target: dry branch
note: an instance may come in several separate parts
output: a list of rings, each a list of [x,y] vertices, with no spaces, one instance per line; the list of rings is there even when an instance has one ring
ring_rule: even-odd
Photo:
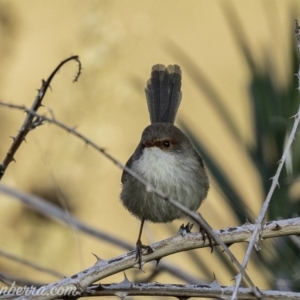
[[[260,249],[260,242],[262,237],[263,225],[268,208],[274,192],[279,185],[279,177],[284,164],[289,154],[290,149],[293,142],[295,138],[296,132],[299,124],[300,118],[300,105],[294,119],[294,123],[291,132],[287,135],[289,136],[287,141],[281,158],[278,165],[275,175],[271,178],[272,182],[271,186],[264,202],[256,222],[256,224],[253,232],[244,258],[242,264],[242,268],[240,272],[236,277],[236,287],[232,296],[231,300],[237,299],[237,294],[242,278],[245,274],[245,271],[252,251],[254,247],[258,250]],[[297,19],[295,22],[295,35],[297,39],[298,54],[300,58],[300,35],[299,28]],[[297,76],[299,80],[298,88],[300,92],[300,65],[299,70]]]
[[[56,299],[59,295],[53,291],[64,291],[67,293],[84,293],[94,283],[102,279],[130,268],[138,266],[136,261],[135,250],[109,260],[98,258],[96,263],[91,267],[78,273],[51,284],[42,287],[40,291],[43,291],[43,295],[33,294],[20,297],[19,300],[39,299],[43,300],[50,299]],[[154,252],[143,256],[143,263],[159,259],[172,254],[197,248],[209,247],[209,241],[203,242],[203,237],[201,233],[190,233],[183,236],[178,234],[170,238],[151,245]],[[300,218],[268,222],[264,227],[262,234],[263,239],[288,235],[300,234]],[[224,243],[229,244],[240,242],[248,242],[256,225],[247,223],[240,227],[228,228],[216,231],[215,233]],[[201,293],[197,294],[200,298]],[[232,287],[231,292],[234,292]]]
[[[90,288],[80,296],[116,296],[122,299],[128,296],[161,296],[175,297],[181,299],[185,299],[191,297],[211,298],[218,299],[221,294],[222,299],[229,299],[233,292],[234,286],[227,286],[229,287],[222,286],[216,281],[206,285],[186,285],[174,284],[144,283],[134,283],[125,278],[125,280],[117,284],[100,284]],[[289,292],[285,291],[265,290],[260,290],[263,300],[276,299],[300,299],[300,293]],[[238,291],[238,299],[256,300],[257,298],[249,288],[240,288]]]
[[[27,135],[30,131],[43,123],[43,121],[39,117],[34,115],[28,112],[27,115],[16,137],[13,137],[13,142],[6,155],[3,161],[0,165],[0,181],[3,176],[8,166],[11,162],[15,160],[14,157],[16,153],[23,141],[25,141]],[[46,81],[42,80],[42,85],[38,92],[30,111],[38,112],[36,111],[41,107],[43,99],[54,77],[64,64],[74,59],[78,64],[78,71],[73,81],[77,81],[81,73],[81,64],[78,56],[71,56],[61,62],[51,74]]]
[[[69,291],[67,295],[73,296],[77,299],[83,297],[118,296],[116,297],[123,299],[128,296],[160,296],[176,297],[180,299],[186,299],[192,297],[219,298],[228,299],[232,294],[234,288],[233,286],[225,287],[220,285],[216,280],[210,284],[202,285],[161,284],[157,283],[134,283],[129,281],[126,277],[121,283],[105,284],[100,284],[91,286],[82,292]],[[285,291],[267,290],[260,290],[261,293],[264,300],[279,299],[277,300],[290,299],[300,299],[300,293],[289,292]],[[258,299],[249,288],[240,288],[238,291],[238,299]],[[27,287],[23,289],[20,287],[18,294],[20,295],[29,290],[37,294],[38,290],[31,287]],[[8,299],[8,295],[6,295],[0,298],[1,299]]]

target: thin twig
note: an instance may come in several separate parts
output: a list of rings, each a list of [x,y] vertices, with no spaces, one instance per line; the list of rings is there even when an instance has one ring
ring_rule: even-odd
[[[231,299],[236,299],[239,287],[241,283],[242,278],[244,274],[254,246],[259,251],[259,244],[261,239],[262,229],[262,225],[264,221],[266,213],[268,209],[271,199],[276,188],[279,184],[278,180],[282,169],[285,162],[289,154],[290,148],[295,138],[296,132],[299,124],[300,118],[300,105],[297,113],[294,117],[294,123],[283,153],[278,165],[277,171],[272,179],[272,183],[266,198],[264,202],[259,215],[257,219],[255,228],[248,246],[244,259],[242,263],[242,269],[240,273],[236,277],[236,284],[234,292]],[[296,19],[295,24],[295,35],[297,39],[297,44],[299,56],[300,58],[300,36],[298,22]],[[299,70],[297,76],[299,81],[298,84],[298,89],[300,92],[300,65]]]
[[[24,259],[11,254],[6,252],[2,250],[0,250],[0,256],[4,257],[8,259],[18,263],[29,267],[38,271],[46,273],[58,278],[63,278],[66,276],[54,270],[38,265],[35,263]]]
[[[8,187],[0,183],[0,190],[1,192],[10,196],[15,197],[22,201],[25,204],[31,207],[38,212],[44,214],[50,218],[62,221],[69,225],[70,224],[79,230],[89,235],[96,237],[123,248],[129,250],[134,249],[134,246],[126,242],[112,236],[111,235],[92,227],[80,221],[73,216],[70,215],[62,209],[55,205],[37,196],[27,194],[18,190]]]
[[[45,283],[41,282],[34,281],[27,278],[15,276],[10,274],[5,273],[1,271],[0,274],[0,281],[10,288],[11,288],[12,293],[14,291],[14,287],[19,286],[23,286],[21,287],[28,286],[33,286],[37,288],[41,287],[45,285]],[[1,296],[3,295],[2,290],[3,292],[3,288],[1,285],[0,287],[0,296]],[[26,275],[24,276],[28,275],[26,273],[22,276]],[[2,298],[4,297],[0,297],[0,299],[4,299]]]
[[[31,113],[28,113],[16,137],[13,137],[13,142],[5,157],[3,161],[0,165],[0,181],[3,176],[9,164],[13,161],[15,161],[14,157],[17,151],[29,132],[29,131],[42,124],[42,120],[37,116]],[[51,74],[46,81],[42,80],[42,85],[38,92],[34,102],[30,110],[36,112],[42,104],[42,101],[49,87],[51,82],[54,77],[64,64],[74,59],[78,64],[78,71],[73,81],[76,82],[81,74],[81,63],[78,56],[71,56],[60,63],[56,68]]]

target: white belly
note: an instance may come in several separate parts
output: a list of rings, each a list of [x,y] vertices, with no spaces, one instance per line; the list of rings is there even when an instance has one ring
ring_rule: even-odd
[[[132,164],[132,169],[153,185],[158,189],[173,199],[177,200],[187,207],[192,210],[197,210],[206,192],[200,183],[197,176],[193,176],[194,172],[199,166],[199,162],[193,158],[179,159],[172,153],[166,152],[156,147],[145,148],[143,154],[139,159]],[[153,222],[167,222],[185,216],[182,212],[176,208],[171,204],[152,193],[147,192],[143,186],[143,193],[135,203],[134,207],[131,211],[140,218],[144,218]]]

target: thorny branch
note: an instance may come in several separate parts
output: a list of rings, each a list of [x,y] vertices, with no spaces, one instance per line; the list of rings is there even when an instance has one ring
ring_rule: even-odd
[[[210,298],[219,299],[221,294],[223,299],[228,299],[231,295],[233,290],[233,286],[224,287],[219,284],[215,279],[212,283],[204,285],[161,284],[157,283],[135,283],[128,280],[125,275],[125,279],[119,283],[94,285],[90,287],[80,295],[80,297],[91,296],[117,296],[122,299],[128,296],[154,296],[152,295],[163,297],[175,297],[179,299],[186,299],[192,297]],[[300,299],[300,293],[284,291],[268,290],[260,290],[263,300],[278,299],[278,300],[287,299]],[[257,298],[250,288],[240,288],[238,292],[238,299],[257,300]]]
[[[244,276],[247,265],[250,258],[251,253],[254,246],[258,251],[260,247],[259,246],[261,239],[263,228],[263,224],[265,217],[267,211],[273,194],[276,188],[279,184],[279,177],[282,169],[290,150],[290,148],[295,138],[296,132],[299,124],[300,118],[300,105],[298,111],[294,117],[294,123],[281,158],[278,163],[278,167],[276,172],[272,178],[272,183],[266,198],[264,202],[259,215],[257,219],[255,228],[252,234],[244,259],[242,263],[242,269],[240,273],[236,277],[236,284],[234,292],[232,296],[231,300],[237,299],[237,295],[239,287],[241,283],[242,277]],[[295,22],[295,34],[297,41],[298,54],[300,58],[300,28],[296,19]],[[300,64],[299,66],[299,70],[296,75],[298,78],[298,89],[300,93]]]
[[[123,281],[119,283],[105,284],[93,284],[83,291],[69,290],[67,293],[67,289],[61,289],[67,294],[76,298],[85,297],[116,296],[121,299],[125,299],[128,296],[154,296],[152,295],[163,297],[175,297],[179,299],[187,299],[191,297],[202,297],[219,299],[221,294],[223,299],[228,299],[232,293],[234,287],[232,286],[225,287],[220,285],[216,279],[212,283],[203,285],[198,284],[193,285],[171,284],[147,283],[136,283],[129,281],[126,276]],[[279,299],[277,300],[290,299],[300,299],[300,294],[298,293],[285,291],[267,290],[260,290],[261,293],[264,300]],[[240,288],[238,292],[238,299],[257,300],[257,297],[253,294],[251,289],[247,288]],[[26,287],[20,290],[20,294],[28,292],[29,287]],[[5,298],[0,293],[0,300]],[[32,291],[35,291],[33,287]]]
[[[31,113],[27,113],[27,115],[16,137],[13,137],[13,142],[5,157],[3,161],[0,165],[0,180],[1,180],[9,164],[13,161],[15,161],[14,156],[17,151],[29,132],[29,131],[42,124],[43,120]],[[54,77],[64,64],[74,59],[78,64],[78,70],[74,79],[73,82],[77,81],[81,73],[81,63],[78,56],[74,55],[62,61],[55,69],[51,74],[46,81],[42,80],[42,84],[41,88],[40,88],[33,104],[30,111],[36,112],[42,104],[42,101]]]
[[[132,251],[109,260],[105,260],[97,257],[97,262],[89,268],[78,273],[42,287],[35,293],[24,295],[20,299],[38,299],[42,300],[51,299],[55,299],[59,296],[74,294],[78,296],[94,296],[94,293],[88,293],[93,291],[92,284],[97,281],[133,267],[136,265],[135,253]],[[199,233],[190,233],[184,236],[179,234],[167,239],[151,245],[154,252],[143,257],[146,262],[154,260],[158,260],[162,257],[176,253],[202,247],[204,246],[208,247],[208,241],[203,246],[203,236]],[[264,226],[263,239],[279,236],[294,234],[298,234],[300,230],[300,217],[293,219],[269,222]],[[225,243],[230,244],[237,242],[248,242],[255,225],[247,223],[240,227],[230,228],[214,231]],[[218,287],[220,297],[222,291],[228,289],[219,285],[210,284],[208,288]],[[174,295],[180,295],[180,290],[172,288]],[[293,299],[295,298],[282,297],[277,295],[277,299]],[[234,287],[228,287],[229,290],[233,291]],[[198,297],[203,296],[198,290]],[[249,292],[255,298],[251,289]],[[122,288],[121,284],[118,288]],[[60,291],[60,295],[56,291]],[[238,291],[240,295],[240,288]]]

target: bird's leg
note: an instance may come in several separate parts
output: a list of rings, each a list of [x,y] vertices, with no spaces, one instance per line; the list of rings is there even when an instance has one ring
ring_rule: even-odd
[[[146,249],[147,251],[146,255],[147,254],[153,253],[153,249],[149,246],[143,245],[141,241],[141,237],[145,219],[141,219],[141,224],[138,237],[136,244],[136,260],[138,260],[139,268],[141,271],[142,269],[142,261],[143,249]]]
[[[138,238],[136,244],[136,259],[137,259],[139,263],[139,267],[141,270],[141,263],[142,249],[144,246],[141,241],[141,237],[144,224],[144,219],[142,219],[141,222]]]

